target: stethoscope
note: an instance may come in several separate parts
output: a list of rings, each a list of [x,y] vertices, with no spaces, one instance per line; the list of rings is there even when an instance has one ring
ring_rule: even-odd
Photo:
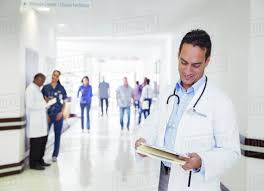
[[[197,112],[195,108],[199,101],[203,95],[206,88],[208,79],[206,75],[205,77],[205,84],[203,89],[199,97],[196,101],[192,108],[192,111],[198,114],[198,115],[202,115],[202,116],[206,117],[204,114]],[[180,103],[180,97],[178,96],[176,92],[176,88],[175,87],[173,94],[170,95],[167,99],[166,103],[167,105],[169,104],[169,100],[174,96],[177,97],[177,105],[181,104]]]
[[[206,75],[205,78],[205,84],[203,89],[200,95],[193,106],[192,109],[193,112],[198,114],[199,115],[206,117],[206,115],[201,113],[197,112],[195,108],[199,101],[203,95],[206,88],[208,79]],[[177,94],[176,92],[176,88],[175,87],[173,94],[170,95],[167,99],[166,103],[168,106],[170,98],[174,97],[173,96],[177,97],[177,105],[181,104],[180,103],[180,98]],[[190,187],[191,182],[192,170],[190,170],[189,174],[188,183],[188,187]]]

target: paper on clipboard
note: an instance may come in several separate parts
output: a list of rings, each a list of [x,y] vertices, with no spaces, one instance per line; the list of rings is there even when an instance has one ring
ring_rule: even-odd
[[[46,107],[49,107],[57,102],[56,98],[54,98],[50,100],[46,103]]]
[[[169,162],[176,164],[183,165],[185,164],[185,162],[182,158],[178,158],[180,157],[180,155],[164,149],[162,148],[157,147],[150,145],[142,144],[137,148],[136,152],[143,155],[149,156],[149,157],[164,161]]]

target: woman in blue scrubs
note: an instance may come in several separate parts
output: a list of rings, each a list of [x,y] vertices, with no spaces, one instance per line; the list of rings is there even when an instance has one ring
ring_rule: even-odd
[[[63,112],[65,105],[64,101],[67,97],[67,94],[64,88],[61,84],[59,80],[59,78],[61,74],[61,72],[57,70],[54,70],[52,74],[52,79],[51,83],[45,85],[42,90],[43,95],[46,101],[48,101],[51,99],[56,98],[56,103],[51,106],[48,110],[48,126],[50,130],[50,128],[53,123],[54,127],[54,131],[55,137],[54,150],[52,156],[52,161],[56,163],[58,155],[59,154],[60,142],[61,133],[63,122]]]
[[[90,111],[92,96],[92,87],[89,83],[89,79],[88,76],[84,76],[82,79],[82,83],[83,83],[79,88],[77,95],[78,98],[80,93],[81,95],[80,101],[81,113],[81,123],[82,131],[84,131],[84,111],[86,107],[87,124],[86,126],[87,128],[89,133],[90,127]]]

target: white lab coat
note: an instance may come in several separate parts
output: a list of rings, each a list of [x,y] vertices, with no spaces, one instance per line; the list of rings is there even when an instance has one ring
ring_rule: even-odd
[[[152,87],[149,85],[145,85],[143,88],[140,100],[142,103],[144,100],[145,99],[152,99],[153,97],[154,92],[153,91]]]
[[[192,113],[192,107],[200,95],[205,85],[202,85],[196,93],[184,112],[177,128],[177,135],[175,141],[175,152],[182,154],[197,152],[201,158],[205,170],[204,173],[200,172],[193,172],[192,175],[190,188],[188,188],[188,182],[189,172],[182,169],[182,167],[178,165],[172,165],[171,170],[168,191],[183,191],[187,190],[196,191],[220,191],[220,178],[227,169],[231,167],[240,156],[240,146],[238,129],[234,109],[230,99],[208,81],[206,90],[195,108],[198,113]],[[160,147],[163,147],[165,133],[166,127],[166,123],[171,113],[175,96],[171,98],[168,106],[166,103],[168,96],[172,94],[175,86],[167,87],[164,94],[160,96],[157,108],[145,121],[141,130],[137,138],[141,137],[145,138],[148,144],[153,144]],[[158,170],[161,166],[157,166]]]
[[[48,134],[48,124],[47,119],[46,102],[44,99],[39,87],[34,83],[32,83],[27,87],[25,96],[26,102],[26,110],[28,137],[33,138],[45,136]]]

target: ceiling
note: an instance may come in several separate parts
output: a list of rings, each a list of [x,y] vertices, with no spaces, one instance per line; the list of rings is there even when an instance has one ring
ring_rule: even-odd
[[[84,37],[79,38],[75,37],[57,38],[57,55],[60,57],[78,55],[92,55],[96,57],[110,57],[114,56],[119,57],[129,56],[132,57],[136,55],[140,57],[155,55],[155,57],[158,57],[160,53],[160,48],[165,46],[164,42],[169,37],[163,36],[152,35],[144,37],[121,37],[123,38],[117,37]]]
[[[204,11],[205,4],[207,6],[210,1],[208,0],[144,0],[91,0],[91,6],[88,8],[51,7],[50,13],[42,12],[39,13],[56,27],[57,36],[96,36],[101,35],[122,36],[143,34],[164,33],[173,31],[183,22]],[[45,0],[47,1],[72,2],[77,0]],[[43,0],[30,0],[35,1],[43,2]]]
[[[86,1],[91,3],[89,7],[78,7],[50,6],[50,12],[38,12],[43,22],[46,22],[45,26],[50,25],[55,27],[56,34],[60,56],[84,54],[90,53],[94,55],[101,56],[121,55],[128,56],[142,56],[157,53],[160,49],[160,47],[164,47],[164,43],[171,33],[175,32],[180,25],[197,15],[199,15],[204,12],[204,8],[212,1],[208,0],[136,0],[48,0],[22,0],[22,2],[31,1],[37,3],[46,2],[69,3],[79,1]],[[36,5],[32,8],[36,9]]]

